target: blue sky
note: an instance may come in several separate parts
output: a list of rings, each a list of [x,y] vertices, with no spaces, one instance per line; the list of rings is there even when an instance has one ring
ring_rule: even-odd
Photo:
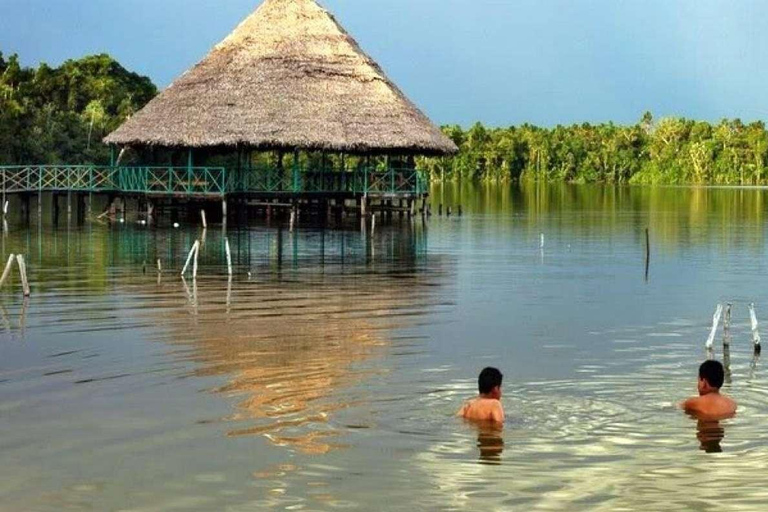
[[[767,120],[768,108],[768,1],[758,0],[320,0],[401,87],[435,122],[468,125],[478,120],[497,127],[528,122],[547,126],[587,121],[635,122],[646,109],[658,116],[677,115],[709,120],[735,116],[746,120]],[[110,53],[130,69],[147,75],[162,87],[201,58],[259,4],[259,0],[0,0],[0,52],[20,54],[25,65],[44,61],[55,65],[67,58],[102,52]]]

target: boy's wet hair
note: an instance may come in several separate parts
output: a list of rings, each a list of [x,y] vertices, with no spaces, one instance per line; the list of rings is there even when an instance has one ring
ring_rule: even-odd
[[[482,370],[478,379],[479,394],[488,394],[496,387],[501,386],[503,377],[502,373],[496,368],[489,367]]]
[[[719,361],[709,360],[701,364],[699,371],[699,378],[707,381],[709,385],[717,389],[721,388],[723,384],[725,374],[723,365]]]

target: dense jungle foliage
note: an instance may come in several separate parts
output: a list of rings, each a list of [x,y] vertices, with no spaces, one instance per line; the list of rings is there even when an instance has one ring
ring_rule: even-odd
[[[432,178],[502,180],[519,179],[561,181],[582,183],[593,182],[657,184],[763,184],[767,182],[766,163],[768,156],[768,133],[763,122],[745,124],[739,120],[724,120],[716,124],[680,118],[665,118],[655,121],[650,113],[646,113],[638,123],[630,126],[621,126],[610,123],[593,125],[589,124],[543,128],[527,125],[505,128],[488,128],[478,123],[468,130],[455,126],[443,127],[444,132],[461,148],[455,157],[420,161],[432,171]]]
[[[488,128],[479,123],[466,130],[458,126],[447,126],[442,129],[461,148],[457,156],[442,158],[420,158],[417,163],[430,171],[433,179],[461,180],[546,180],[550,181],[661,184],[767,184],[768,133],[763,122],[744,123],[739,120],[724,120],[716,124],[680,118],[655,119],[647,112],[637,124],[626,126],[604,123],[542,128],[526,124],[507,128]],[[158,91],[149,79],[128,71],[108,55],[97,55],[68,61],[56,68],[41,63],[36,69],[21,67],[17,56],[6,58],[0,52],[0,164],[54,163],[108,163],[109,151],[101,142],[102,137],[147,103]]]
[[[79,60],[68,60],[56,69],[41,63],[36,69],[22,67],[16,54],[6,59],[0,51],[0,164],[56,163],[101,163],[109,161],[109,149],[101,143],[102,137],[147,103],[158,91],[148,78],[129,72],[108,55],[89,56]]]

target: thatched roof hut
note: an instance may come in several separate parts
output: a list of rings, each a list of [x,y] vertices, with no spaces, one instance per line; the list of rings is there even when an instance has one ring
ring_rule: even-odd
[[[457,151],[456,147],[387,77],[377,63],[364,53],[353,38],[314,0],[267,0],[198,64],[182,76],[106,139],[109,144],[195,148],[236,146],[268,150],[321,150],[352,153],[448,154]]]

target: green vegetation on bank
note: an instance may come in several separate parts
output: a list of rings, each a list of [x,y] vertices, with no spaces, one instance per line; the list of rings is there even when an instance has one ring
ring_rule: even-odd
[[[103,163],[109,161],[109,150],[101,142],[102,137],[147,103],[158,91],[149,79],[127,71],[108,55],[89,56],[79,60],[68,60],[56,69],[41,63],[36,69],[22,67],[16,54],[6,59],[0,51],[0,164],[57,163]]]
[[[679,118],[654,119],[649,112],[635,125],[621,126],[612,123],[588,124],[542,128],[526,124],[518,127],[490,128],[477,124],[466,130],[458,126],[445,126],[444,131],[460,148],[459,154],[449,158],[421,158],[418,165],[429,170],[434,179],[459,180],[534,180],[584,183],[591,182],[659,184],[767,184],[768,134],[764,122],[745,124],[738,120],[724,120],[716,124]],[[0,164],[55,163],[108,163],[109,151],[101,142],[102,137],[147,103],[158,91],[149,79],[128,71],[106,54],[68,61],[56,68],[41,63],[36,69],[21,67],[16,55],[6,59],[0,52]]]
[[[649,112],[638,123],[630,126],[619,126],[612,123],[559,126],[549,129],[528,125],[506,128],[488,128],[478,123],[467,131],[457,126],[443,127],[444,132],[461,148],[459,154],[451,158],[422,160],[421,164],[429,168],[433,177],[448,179],[511,180],[539,180],[584,183],[593,182],[659,184],[768,184],[768,133],[763,122],[745,124],[738,120],[724,120],[717,124],[678,118],[666,118],[656,121]]]

